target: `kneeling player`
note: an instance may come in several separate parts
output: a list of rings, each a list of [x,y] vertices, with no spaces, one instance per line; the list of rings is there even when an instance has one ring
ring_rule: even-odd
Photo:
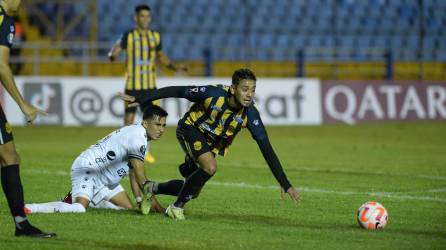
[[[84,213],[91,203],[95,207],[118,209],[132,209],[133,205],[123,188],[119,183],[129,173],[131,188],[142,214],[147,214],[153,205],[155,210],[162,209],[154,198],[142,198],[142,195],[151,195],[152,182],[147,180],[144,170],[144,158],[148,151],[150,140],[157,140],[163,135],[166,124],[167,111],[158,106],[150,106],[144,111],[142,123],[124,127],[115,131],[98,141],[83,152],[76,158],[72,166],[71,175],[73,204],[60,201],[45,203],[25,204],[25,210],[29,213],[77,212]]]

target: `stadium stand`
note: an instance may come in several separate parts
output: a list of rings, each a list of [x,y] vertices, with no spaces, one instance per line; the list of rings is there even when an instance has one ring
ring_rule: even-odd
[[[300,0],[264,1],[247,1],[247,5],[236,1],[214,0],[210,5],[208,1],[186,0],[178,1],[165,0],[161,1],[149,1],[154,10],[153,26],[163,32],[167,43],[170,37],[176,37],[175,46],[169,46],[165,48],[174,58],[187,59],[202,59],[202,51],[210,46],[213,51],[225,46],[226,54],[216,52],[217,58],[238,60],[236,53],[230,53],[229,50],[236,49],[241,46],[257,48],[254,60],[293,60],[288,53],[270,53],[269,49],[329,48],[338,47],[351,49],[350,55],[357,55],[357,60],[371,60],[374,56],[366,54],[368,48],[376,50],[389,50],[393,52],[395,60],[416,60],[420,42],[420,20],[417,0],[320,0],[304,1]],[[116,35],[132,26],[133,21],[129,15],[123,17],[122,13],[132,13],[132,7],[141,2],[136,0],[120,1],[99,0],[97,10],[100,34],[99,41],[110,41],[116,39]],[[441,53],[433,53],[440,49],[440,41],[446,35],[442,28],[446,25],[446,1],[425,0],[423,9],[425,33],[422,52],[425,60],[438,61]],[[202,42],[201,37],[211,37],[212,44]],[[305,37],[304,43],[301,39],[294,40],[296,36]]]
[[[444,63],[446,58],[446,0],[314,0],[310,1],[298,0],[248,0],[243,2],[236,0],[213,0],[211,5],[207,0],[151,0],[146,2],[153,8],[153,28],[162,32],[166,52],[173,58],[178,60],[195,61],[203,60],[203,51],[210,50],[214,60],[227,61],[245,60],[260,61],[295,62],[298,51],[303,50],[306,62],[322,62],[333,61],[351,63],[360,62],[385,63],[385,55],[390,52],[395,62],[414,62],[419,61]],[[142,2],[139,0],[97,0],[96,12],[97,20],[97,42],[113,43],[122,32],[134,26],[132,15],[134,6]],[[72,36],[87,36],[88,28],[83,26],[72,31]],[[41,4],[46,12],[55,10]],[[72,8],[70,12],[82,11],[78,8]],[[88,26],[88,19],[83,25]]]

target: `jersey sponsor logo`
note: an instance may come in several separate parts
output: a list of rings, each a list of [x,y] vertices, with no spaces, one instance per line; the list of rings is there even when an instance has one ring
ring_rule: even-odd
[[[146,66],[146,65],[148,66],[152,63],[148,60],[136,59],[135,62],[136,65],[141,65]]]
[[[222,111],[222,108],[216,105],[212,105],[211,108],[212,109],[217,111],[220,112]]]
[[[260,124],[259,119],[258,121],[257,119],[253,121],[253,123],[256,127],[257,126]]]
[[[214,129],[213,129],[206,123],[204,122],[200,124],[199,127],[206,131],[211,132],[209,133],[213,133],[215,132]]]
[[[107,162],[107,158],[105,156],[104,158],[98,157],[99,158],[95,158],[95,162],[98,164],[105,164]]]
[[[124,168],[121,168],[117,170],[117,174],[121,177],[125,176],[126,174],[126,172]]]
[[[243,123],[244,120],[239,116],[236,116],[235,119],[237,123]]]
[[[108,151],[106,155],[106,157],[109,161],[113,161],[116,157],[116,155],[114,151]]]
[[[12,133],[12,129],[11,125],[7,122],[5,125],[5,129],[8,134],[11,134]]]
[[[194,150],[197,151],[201,150],[202,146],[202,143],[199,141],[195,141],[193,144]]]

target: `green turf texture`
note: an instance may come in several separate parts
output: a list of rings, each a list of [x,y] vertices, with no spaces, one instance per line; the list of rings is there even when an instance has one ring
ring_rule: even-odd
[[[29,216],[31,222],[45,230],[57,232],[57,239],[33,239],[17,238],[13,236],[13,225],[3,193],[0,193],[0,249],[446,249],[446,126],[444,122],[423,123],[360,124],[355,126],[342,125],[285,127],[268,127],[269,137],[282,163],[290,181],[301,193],[303,200],[298,206],[288,198],[284,200],[279,200],[279,189],[259,150],[247,131],[242,132],[235,141],[226,158],[218,158],[218,172],[204,188],[199,198],[187,204],[185,221],[177,222],[159,214],[143,216],[131,211],[88,210],[86,214],[35,214]],[[85,127],[73,128],[36,126],[14,129],[15,142],[22,159],[21,174],[25,190],[25,199],[29,202],[45,202],[60,199],[70,188],[69,170],[72,162],[80,152],[116,128],[101,128]],[[175,138],[175,128],[168,128],[165,135],[160,141],[152,143],[152,151],[157,158],[157,163],[147,166],[146,173],[153,179],[161,181],[180,177],[177,168],[184,156]],[[375,232],[360,229],[356,220],[356,211],[365,201],[379,201],[387,208],[391,220],[384,231]],[[173,201],[174,197],[159,197],[160,202],[166,206]],[[124,186],[129,190],[128,179],[123,179]]]

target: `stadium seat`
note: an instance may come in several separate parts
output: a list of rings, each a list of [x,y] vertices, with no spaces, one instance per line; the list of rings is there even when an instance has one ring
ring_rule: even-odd
[[[347,51],[346,55],[351,54],[353,60],[365,60],[382,57],[382,53],[388,49],[393,53],[395,60],[408,60],[416,57],[416,51],[420,45],[420,25],[424,25],[426,36],[423,42],[423,54],[429,55],[427,59],[438,60],[445,46],[438,42],[446,36],[446,1],[438,0],[424,0],[424,20],[420,23],[417,1],[413,0],[338,0],[334,1],[320,0],[304,1],[288,0],[272,2],[268,0],[249,0],[242,2],[238,0],[216,0],[211,4],[206,0],[165,0],[161,1],[149,0],[153,10],[153,25],[163,33],[163,43],[174,44],[179,48],[171,49],[175,56],[197,58],[201,57],[203,49],[210,48],[217,51],[214,56],[221,55],[226,58],[232,59],[241,56],[243,48],[250,48],[257,51],[254,53],[249,51],[243,54],[254,59],[288,60],[295,57],[288,51],[303,48],[317,48],[321,51],[337,47],[341,51]],[[117,1],[97,0],[97,7],[99,31],[98,39],[102,41],[114,41],[120,33],[133,26],[132,14],[134,6],[141,2],[137,0]],[[326,57],[320,53],[321,60],[331,58],[330,52]],[[83,29],[75,29],[72,33],[78,35]],[[73,10],[80,12],[80,7]],[[123,12],[130,13],[124,17]],[[171,45],[165,45],[166,50]]]

